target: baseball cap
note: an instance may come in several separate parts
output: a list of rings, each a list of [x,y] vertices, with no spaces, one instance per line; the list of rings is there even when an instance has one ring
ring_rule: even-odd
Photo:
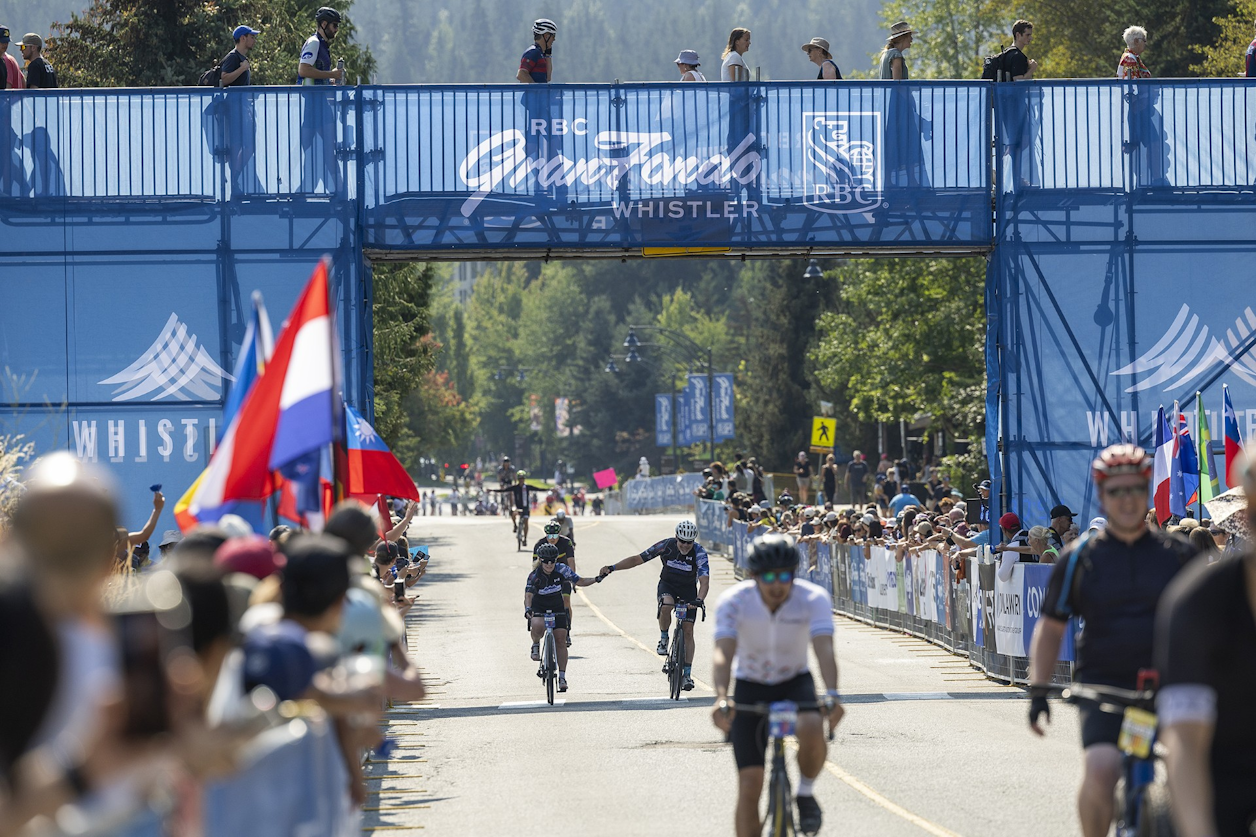
[[[249,634],[243,645],[245,689],[251,690],[261,685],[272,689],[280,700],[292,700],[298,698],[308,689],[320,667],[311,651],[306,647],[304,639],[287,627],[287,622],[263,627]]]
[[[276,553],[271,542],[265,537],[254,535],[248,537],[228,539],[214,554],[214,564],[225,573],[244,573],[260,580],[268,577],[284,566],[286,562],[283,555]]]
[[[1102,530],[1106,527],[1107,519],[1101,516],[1097,516],[1090,521],[1088,528],[1088,530]]]
[[[1066,505],[1060,504],[1052,508],[1049,515],[1050,519],[1054,519],[1060,517],[1069,517],[1070,519],[1076,516]]]
[[[759,503],[759,508],[763,510],[770,510],[772,506],[769,500],[764,500]]]
[[[36,33],[28,33],[23,36],[21,43],[23,45],[33,46],[42,51],[44,47],[44,42],[41,36]]]
[[[10,36],[10,29],[6,26],[0,26],[0,43],[9,44],[11,39]]]
[[[823,519],[827,522],[832,522],[837,521],[839,516],[836,512],[828,512]]]
[[[979,483],[973,484],[974,489],[980,490],[983,489],[988,491],[991,487],[991,482],[988,478]]]
[[[1021,525],[1019,517],[1014,512],[1007,512],[999,518],[999,524],[1001,528],[1010,530],[1019,529]]]
[[[252,28],[246,25],[239,25],[233,32],[233,39],[238,40],[245,35],[254,34],[252,35],[260,34],[260,31]]]

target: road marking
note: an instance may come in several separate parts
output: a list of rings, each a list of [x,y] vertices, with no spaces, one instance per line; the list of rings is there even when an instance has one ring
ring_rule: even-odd
[[[953,696],[947,692],[910,692],[908,693],[883,693],[883,698],[887,701],[931,700],[944,700],[953,699]]]
[[[626,698],[619,699],[617,702],[622,703],[643,703],[666,702],[672,701],[671,697],[663,697],[648,697]],[[682,695],[678,701],[686,701],[690,698]]]
[[[846,784],[879,806],[913,824],[936,837],[960,837],[960,835],[935,824],[905,809],[878,793],[858,779],[830,761],[825,761],[825,768]],[[652,656],[657,656],[656,651],[631,636],[612,621],[586,597],[582,589],[577,589],[580,598],[607,626]],[[711,686],[694,678],[696,683],[709,690],[714,691]],[[796,750],[796,743],[791,741],[791,746]],[[932,694],[948,694],[946,693],[928,693]]]
[[[543,707],[549,705],[547,701],[541,700],[539,701],[532,701],[510,702],[500,704],[497,708],[500,709],[523,708],[530,708]],[[553,706],[560,706],[566,703],[566,699],[555,699]]]
[[[597,617],[613,630],[640,648],[653,656],[658,657],[656,650],[642,643],[627,633],[612,621],[595,605],[589,600],[582,589],[576,589],[578,594],[585,605],[589,607]],[[714,688],[697,677],[693,677],[695,683],[708,691],[715,692]]]

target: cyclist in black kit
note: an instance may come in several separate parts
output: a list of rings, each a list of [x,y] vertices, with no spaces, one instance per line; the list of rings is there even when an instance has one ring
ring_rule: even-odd
[[[518,515],[518,521],[516,525],[522,527],[524,540],[526,541],[531,506],[529,492],[539,493],[543,490],[526,484],[527,471],[521,470],[516,473],[517,482],[513,485],[497,489],[490,489],[489,492],[508,495],[513,503]]]
[[[1256,677],[1256,553],[1223,555],[1214,565],[1199,560],[1175,579],[1163,596],[1157,617],[1155,654],[1162,685],[1157,700],[1161,739],[1167,747],[1166,764],[1174,817],[1180,837],[1245,837],[1256,834]],[[1248,498],[1256,496],[1256,475],[1250,465],[1244,468],[1244,487]],[[1249,527],[1256,525],[1256,509],[1247,509]]]
[[[1164,590],[1195,552],[1187,540],[1146,526],[1152,459],[1142,448],[1127,443],[1106,447],[1091,467],[1107,522],[1106,529],[1073,542],[1053,568],[1030,647],[1030,726],[1037,735],[1044,734],[1039,718],[1051,719],[1046,697],[1069,618],[1084,618],[1084,629],[1076,642],[1075,682],[1135,690],[1139,670],[1153,668],[1153,634],[1156,609]],[[1112,824],[1115,788],[1121,775],[1122,759],[1117,743],[1122,722],[1121,714],[1102,711],[1095,702],[1079,702],[1085,773],[1078,797],[1079,816],[1085,837],[1106,837]]]
[[[693,635],[697,608],[703,605],[710,583],[707,553],[703,547],[695,542],[697,531],[694,522],[686,520],[678,524],[675,537],[660,541],[637,555],[631,556],[600,570],[599,580],[617,570],[635,567],[655,557],[660,557],[662,566],[658,588],[658,617],[661,637],[656,650],[659,655],[666,656],[668,652],[668,635],[671,623],[673,605],[678,601],[688,602],[694,605],[687,614],[682,627],[685,633],[684,690],[694,689],[691,673],[695,645]]]
[[[557,562],[566,565],[572,572],[576,570],[574,543],[568,538],[560,534],[561,526],[557,521],[551,521],[544,526],[544,535],[533,547],[534,558],[539,557],[539,549],[546,544],[553,545],[557,550]],[[566,585],[563,592],[564,602],[568,621],[567,628],[566,646],[571,647],[572,611],[570,601],[571,590],[570,585]]]
[[[531,650],[531,660],[540,661],[539,644],[545,631],[544,616],[547,611],[555,615],[554,634],[557,646],[559,674],[558,691],[565,692],[568,688],[565,673],[568,655],[565,639],[568,625],[563,596],[564,586],[570,591],[570,586],[590,586],[598,581],[593,578],[582,578],[566,566],[557,564],[557,550],[552,544],[542,544],[538,549],[538,558],[525,586],[525,618],[529,623],[532,641]]]

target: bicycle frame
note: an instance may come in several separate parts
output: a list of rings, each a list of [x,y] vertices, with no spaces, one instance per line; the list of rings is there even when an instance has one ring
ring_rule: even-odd
[[[682,601],[675,601],[672,606],[676,627],[668,657],[663,667],[663,672],[669,676],[670,696],[672,700],[679,700],[683,687],[684,677],[683,670],[686,663],[686,653],[684,627],[691,603]],[[704,605],[702,611],[704,622],[706,613]]]
[[[769,705],[768,724],[772,752],[767,815],[768,834],[777,837],[796,834],[791,788],[785,757],[785,739],[795,733],[799,708],[797,704],[790,701],[782,701]]]
[[[538,672],[545,684],[547,701],[551,706],[554,702],[554,693],[558,669],[557,646],[554,631],[556,620],[553,611],[546,611],[543,617],[545,630],[542,640],[541,668]]]

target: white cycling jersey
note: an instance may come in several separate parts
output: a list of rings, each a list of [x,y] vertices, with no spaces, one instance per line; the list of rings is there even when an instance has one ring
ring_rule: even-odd
[[[811,637],[834,634],[831,598],[825,589],[808,581],[796,579],[790,595],[774,614],[770,611],[760,595],[754,579],[742,582],[725,591],[717,601],[715,615],[715,640],[736,638],[737,646],[732,666],[733,678],[771,685],[785,682],[809,670],[808,653]]]

